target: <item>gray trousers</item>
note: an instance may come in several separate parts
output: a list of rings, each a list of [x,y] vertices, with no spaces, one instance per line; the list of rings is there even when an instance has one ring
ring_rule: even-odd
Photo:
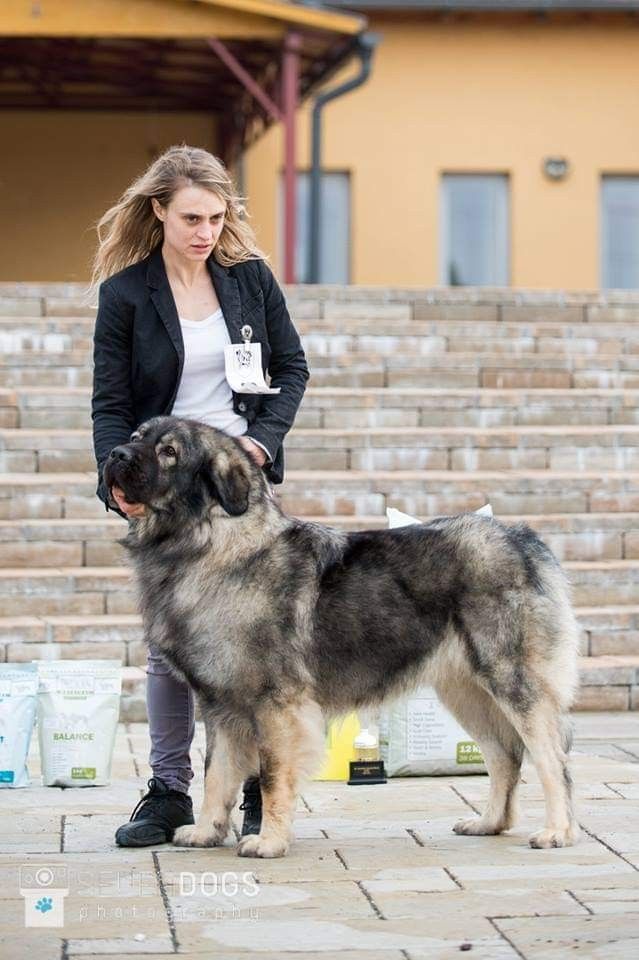
[[[189,685],[177,679],[171,672],[165,660],[153,645],[149,645],[147,660],[147,673],[146,696],[151,746],[149,761],[154,776],[160,778],[169,788],[187,793],[193,774],[190,753],[195,727],[194,695]]]
[[[146,695],[151,747],[149,760],[154,776],[159,778],[171,789],[187,793],[193,774],[190,753],[195,727],[194,695],[189,685],[177,679],[171,672],[166,662],[157,649],[151,645],[148,650]]]

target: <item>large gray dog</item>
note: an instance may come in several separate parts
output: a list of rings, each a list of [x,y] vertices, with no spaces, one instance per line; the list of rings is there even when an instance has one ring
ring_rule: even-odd
[[[278,857],[288,852],[295,801],[301,780],[316,771],[323,754],[325,717],[376,704],[428,682],[481,748],[491,777],[487,808],[481,817],[456,823],[458,834],[496,834],[512,826],[523,752],[528,750],[544,788],[547,825],[529,839],[534,848],[571,845],[577,837],[567,762],[570,729],[565,717],[576,687],[577,629],[564,576],[551,552],[526,525],[506,526],[492,519],[466,514],[396,530],[346,533],[286,516],[277,505],[263,475],[237,441],[199,422],[159,416],[141,425],[128,443],[113,450],[105,468],[106,485],[119,484],[129,501],[147,504],[146,516],[131,521],[124,542],[136,567],[145,633],[199,696],[207,739],[204,805],[196,825],[178,828],[173,843],[188,846],[213,846],[224,842],[240,783],[259,770],[263,800],[261,833],[244,837],[237,848],[241,856]]]

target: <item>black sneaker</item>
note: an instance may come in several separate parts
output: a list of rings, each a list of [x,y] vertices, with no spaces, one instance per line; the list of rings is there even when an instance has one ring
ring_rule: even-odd
[[[244,793],[244,799],[239,809],[245,812],[241,832],[241,836],[256,834],[260,831],[262,819],[262,801],[259,778],[255,777],[245,781],[243,789]]]
[[[143,796],[134,809],[129,822],[116,829],[115,842],[120,846],[139,847],[170,842],[177,827],[194,823],[192,800],[186,793],[169,789],[160,778],[151,778],[148,782],[148,792]]]

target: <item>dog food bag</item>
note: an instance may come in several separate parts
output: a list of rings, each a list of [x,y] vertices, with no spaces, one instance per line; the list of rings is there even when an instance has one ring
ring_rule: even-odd
[[[408,697],[394,703],[382,711],[379,718],[380,753],[385,765],[387,776],[454,775],[487,772],[478,746],[440,702],[433,688],[421,687]]]
[[[0,663],[0,788],[16,788],[28,786],[30,782],[26,764],[30,741],[35,719],[38,684],[37,668],[32,664],[12,664]]]
[[[119,713],[121,685],[121,665],[119,661],[103,660],[86,661],[76,660],[38,661],[39,682],[38,707],[39,739],[43,784],[53,786],[100,786],[109,784],[112,756]]]
[[[380,712],[379,723],[380,751],[388,776],[443,775],[486,773],[482,755],[478,746],[443,705],[432,687],[421,687],[408,697],[391,704]],[[387,513],[390,529],[419,523],[418,519],[393,508],[388,508]],[[476,512],[486,516],[492,516],[492,508],[488,504]]]

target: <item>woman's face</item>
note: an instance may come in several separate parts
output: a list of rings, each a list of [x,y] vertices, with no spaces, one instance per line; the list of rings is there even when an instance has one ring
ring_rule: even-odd
[[[217,194],[198,186],[186,186],[177,190],[166,207],[162,206],[156,199],[152,197],[152,203],[155,214],[164,224],[164,246],[176,255],[189,261],[204,261],[209,256],[216,244],[223,229],[226,206]]]

